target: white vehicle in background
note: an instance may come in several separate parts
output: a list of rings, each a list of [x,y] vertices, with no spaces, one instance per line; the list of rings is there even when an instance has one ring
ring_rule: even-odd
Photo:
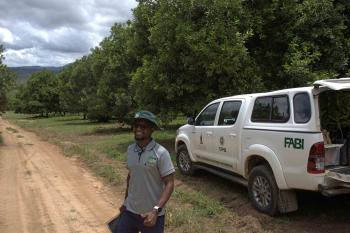
[[[178,168],[184,175],[192,175],[196,169],[203,169],[244,185],[248,187],[249,197],[254,208],[270,215],[289,212],[297,210],[298,205],[294,189],[318,191],[327,196],[350,193],[350,120],[347,115],[350,111],[350,78],[338,79],[316,81],[313,87],[307,87],[288,89],[271,92],[234,96],[218,99],[211,102],[203,109],[195,119],[190,118],[187,124],[178,129],[175,144]],[[347,102],[339,104],[345,97],[349,97]],[[343,124],[347,120],[349,125]],[[333,124],[332,119],[338,124]]]

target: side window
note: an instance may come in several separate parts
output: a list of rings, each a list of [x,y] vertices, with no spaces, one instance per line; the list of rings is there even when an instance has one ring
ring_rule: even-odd
[[[295,95],[293,101],[294,115],[294,119],[295,123],[305,123],[309,121],[311,117],[311,107],[309,95],[306,93],[299,93]]]
[[[288,96],[272,96],[268,97],[263,97],[257,98],[255,102],[251,119],[254,122],[287,122],[290,116],[290,112]]]
[[[262,98],[257,98],[255,102],[253,111],[252,115],[251,120],[255,122],[265,122],[270,121],[270,115],[272,103],[272,97],[260,97]]]
[[[271,116],[272,121],[280,122],[284,122],[288,121],[289,117],[289,106],[288,97],[286,96],[282,96],[278,97],[273,97],[272,113]]]
[[[220,103],[214,103],[206,108],[197,118],[195,124],[197,126],[213,126],[214,124],[216,114],[219,104]]]
[[[231,125],[235,124],[241,105],[241,101],[225,101],[223,105],[220,113],[218,125]]]

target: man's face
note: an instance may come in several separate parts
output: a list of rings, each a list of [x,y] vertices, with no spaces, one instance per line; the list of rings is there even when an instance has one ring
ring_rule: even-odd
[[[133,128],[134,136],[135,140],[142,140],[149,139],[151,136],[154,130],[154,127],[148,121],[141,119],[134,121]]]

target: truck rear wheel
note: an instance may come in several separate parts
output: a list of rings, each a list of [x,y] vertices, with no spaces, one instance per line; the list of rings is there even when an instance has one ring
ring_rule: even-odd
[[[254,167],[250,173],[248,183],[248,191],[249,197],[253,207],[259,211],[273,216],[279,213],[278,204],[278,200],[279,190],[272,172],[270,168],[265,165],[261,165]]]
[[[186,145],[180,145],[178,148],[178,150],[176,158],[177,166],[182,174],[187,175],[193,175],[195,171],[194,165],[190,158]]]

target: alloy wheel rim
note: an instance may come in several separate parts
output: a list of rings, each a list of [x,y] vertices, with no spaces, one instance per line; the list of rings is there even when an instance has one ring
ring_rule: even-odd
[[[262,176],[258,176],[254,179],[253,184],[253,189],[252,187],[253,195],[254,199],[257,204],[263,208],[265,208],[271,204],[272,194],[271,187],[268,180],[264,177]]]
[[[190,170],[190,162],[188,157],[186,153],[184,152],[180,152],[179,157],[179,164],[182,170],[187,172],[188,171]]]

